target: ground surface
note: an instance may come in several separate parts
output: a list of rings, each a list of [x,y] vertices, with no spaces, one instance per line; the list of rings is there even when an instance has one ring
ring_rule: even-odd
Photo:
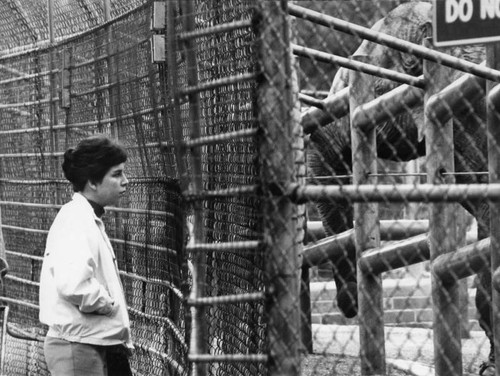
[[[319,325],[313,325],[314,354],[306,356],[302,363],[303,367],[302,376],[353,376],[360,375],[359,344],[359,329],[355,326]],[[434,361],[433,334],[431,329],[406,327],[385,327],[385,348],[387,363],[387,376],[434,376]],[[487,358],[489,351],[489,345],[483,332],[479,331],[470,331],[470,338],[462,339],[462,359],[464,376],[477,375],[480,363]]]
[[[358,357],[339,355],[310,355],[303,361],[302,376],[343,376],[360,375],[360,366]],[[388,365],[387,370],[387,374],[393,376],[412,376],[415,374],[396,368],[392,365]]]

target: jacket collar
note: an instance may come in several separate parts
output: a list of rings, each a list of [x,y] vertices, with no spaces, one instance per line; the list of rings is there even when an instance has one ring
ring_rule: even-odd
[[[73,200],[85,206],[90,211],[91,211],[93,216],[96,220],[101,221],[101,220],[100,216],[96,213],[96,210],[92,204],[93,202],[90,201],[84,196],[79,192],[75,192],[72,198]],[[104,212],[104,208],[96,203],[93,203],[101,208],[102,212],[101,217]]]

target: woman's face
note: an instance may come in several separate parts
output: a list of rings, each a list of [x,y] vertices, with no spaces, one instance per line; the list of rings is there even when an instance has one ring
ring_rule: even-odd
[[[125,163],[121,163],[110,168],[101,182],[96,184],[96,188],[94,201],[103,206],[117,206],[119,202],[120,197],[125,194],[128,184],[128,180],[124,172]]]

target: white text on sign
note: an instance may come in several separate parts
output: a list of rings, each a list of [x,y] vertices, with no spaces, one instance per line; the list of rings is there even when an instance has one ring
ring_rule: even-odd
[[[470,21],[475,11],[478,11],[474,7],[474,2],[477,6],[478,3],[471,0],[445,0],[445,23],[452,23],[457,21],[466,22]],[[482,20],[498,18],[500,19],[500,0],[480,0],[479,3],[479,15]]]

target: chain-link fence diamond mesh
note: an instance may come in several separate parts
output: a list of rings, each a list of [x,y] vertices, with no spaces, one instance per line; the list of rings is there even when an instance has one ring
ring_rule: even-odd
[[[469,45],[437,49],[432,44],[432,3],[428,1],[383,0],[279,1],[223,0],[142,1],[122,0],[54,0],[27,2],[7,0],[0,3],[0,192],[2,232],[8,271],[2,280],[2,372],[9,375],[47,375],[42,343],[46,328],[38,323],[38,281],[47,231],[59,207],[71,198],[71,190],[61,173],[62,152],[90,134],[103,133],[120,140],[128,149],[129,194],[120,207],[107,210],[105,223],[116,253],[129,307],[136,350],[131,362],[136,375],[406,375],[413,374],[460,375],[494,371],[498,291],[498,175],[497,94],[493,85],[500,80],[495,46]]]

